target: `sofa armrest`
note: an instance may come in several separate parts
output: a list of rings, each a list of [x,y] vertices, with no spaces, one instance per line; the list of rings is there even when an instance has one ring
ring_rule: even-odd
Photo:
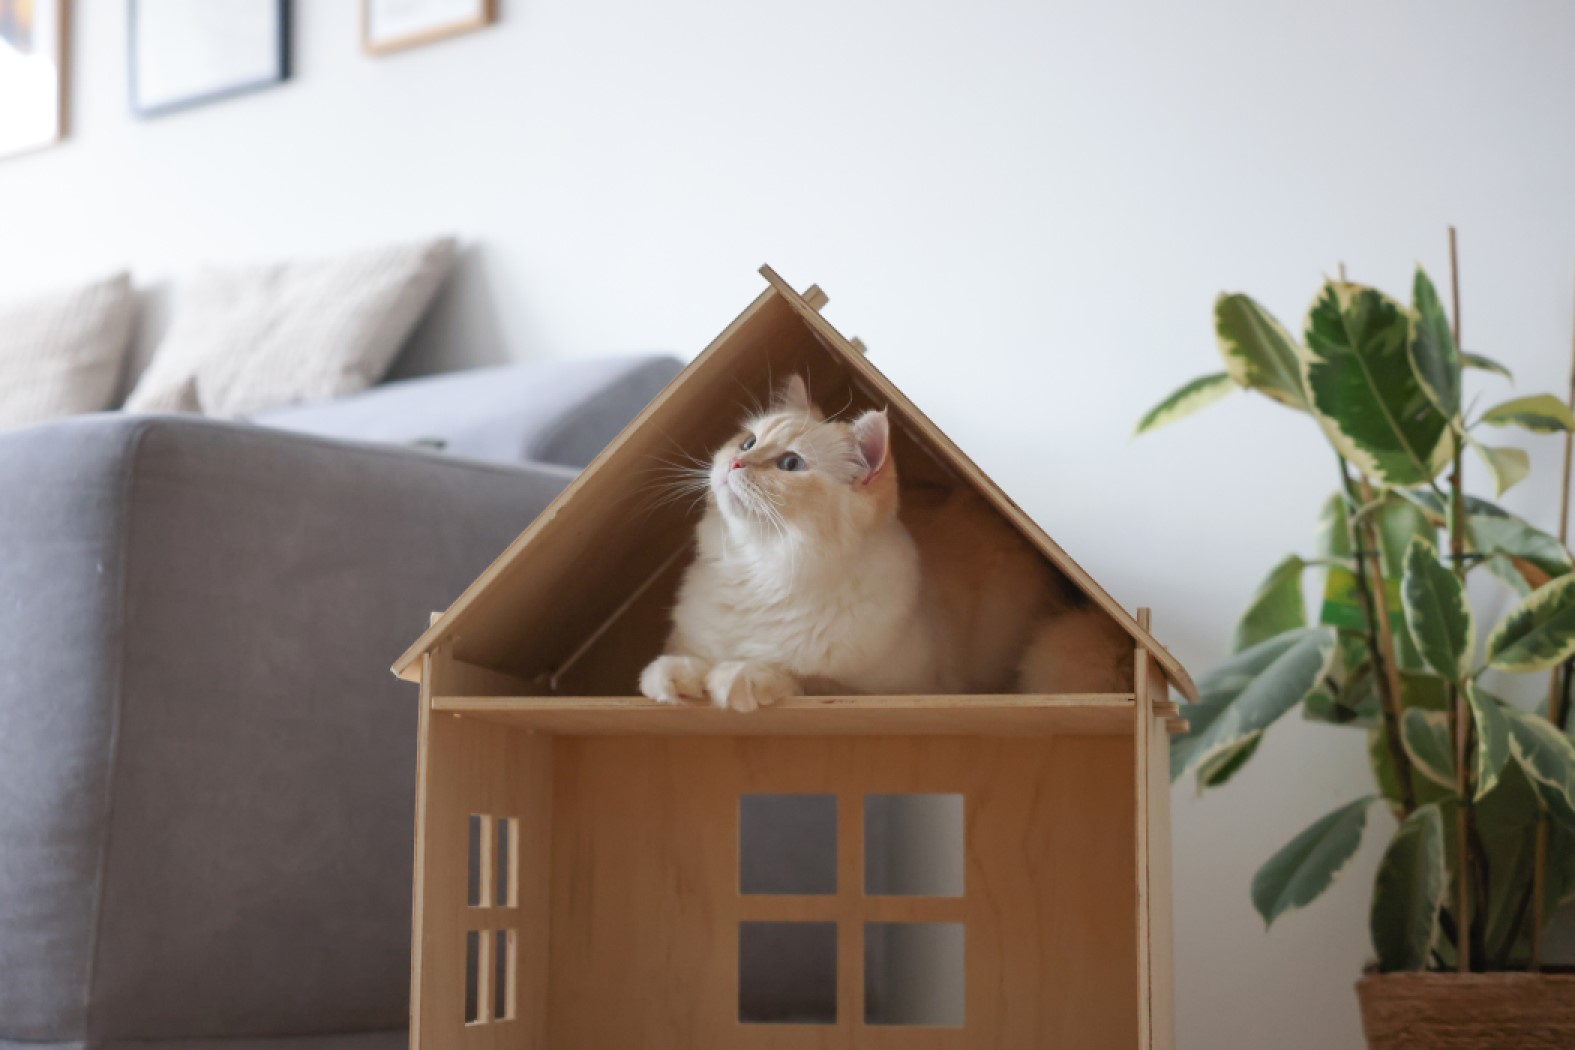
[[[0,435],[0,793],[0,1013],[0,1040],[158,1039],[402,1029],[406,1021],[417,692],[388,673],[388,664],[574,476],[563,467],[501,467],[417,451],[343,443],[255,427],[183,418],[92,416]]]

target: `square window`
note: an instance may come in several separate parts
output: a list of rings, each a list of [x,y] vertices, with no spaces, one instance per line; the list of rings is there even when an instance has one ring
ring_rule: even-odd
[[[866,923],[865,928],[865,992],[864,1019],[866,1025],[895,1026],[962,1027],[964,1022],[966,976],[964,955],[965,939],[964,926],[959,923]]]
[[[869,794],[864,801],[865,894],[872,895],[959,897],[964,894],[965,851],[964,800],[961,794]]]
[[[830,794],[744,794],[739,802],[739,887],[742,894],[784,894],[827,895],[837,893],[837,798]]]
[[[834,922],[742,922],[739,926],[739,1022],[749,1024],[836,1024],[837,1017],[837,928]]]

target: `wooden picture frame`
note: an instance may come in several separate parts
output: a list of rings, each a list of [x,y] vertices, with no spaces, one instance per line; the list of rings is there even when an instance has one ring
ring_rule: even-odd
[[[31,153],[63,142],[68,130],[70,0],[39,0],[27,5],[14,0],[0,0],[0,96],[7,104],[0,112],[0,159]]]
[[[128,0],[128,91],[133,112],[144,117],[161,115],[283,84],[291,75],[291,0],[170,0]]]
[[[363,51],[373,55],[382,55],[404,50],[488,27],[497,21],[497,0],[361,0],[361,30]]]

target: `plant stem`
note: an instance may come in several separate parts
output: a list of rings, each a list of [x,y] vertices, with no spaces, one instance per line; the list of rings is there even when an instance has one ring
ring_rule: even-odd
[[[1384,584],[1376,537],[1369,518],[1363,526],[1354,521],[1356,509],[1364,505],[1370,497],[1369,484],[1362,478],[1360,498],[1353,484],[1345,459],[1339,456],[1339,471],[1347,505],[1348,540],[1355,562],[1356,589],[1368,624],[1366,639],[1382,713],[1384,735],[1396,775],[1403,816],[1409,817],[1416,807],[1410,759],[1404,748],[1401,733],[1401,695],[1386,600],[1381,600]]]
[[[1474,829],[1474,786],[1470,759],[1473,730],[1470,706],[1459,680],[1452,680],[1448,688],[1448,704],[1454,732],[1457,800],[1456,819],[1457,848],[1456,897],[1457,920],[1462,934],[1458,946],[1457,968],[1461,972],[1470,972],[1473,942],[1479,939],[1478,924],[1473,922],[1473,869],[1483,859],[1476,855]],[[1456,579],[1465,580],[1465,522],[1464,491],[1462,482],[1464,441],[1460,429],[1452,429],[1452,465],[1448,483],[1450,499],[1447,521],[1451,562]],[[1459,348],[1461,327],[1458,260],[1456,230],[1452,225],[1448,230],[1454,342]]]
[[[1457,842],[1456,903],[1457,917],[1462,934],[1458,947],[1457,965],[1460,972],[1469,972],[1471,968],[1472,942],[1478,938],[1477,924],[1472,921],[1472,871],[1479,861],[1475,851],[1472,755],[1473,724],[1469,703],[1459,680],[1452,680],[1448,687],[1447,701],[1454,733],[1455,751],[1456,828]],[[1448,522],[1451,557],[1456,578],[1465,579],[1465,562],[1463,557],[1464,533],[1463,491],[1461,484],[1463,441],[1456,433],[1450,484],[1451,501]]]
[[[1547,861],[1550,832],[1549,816],[1544,812],[1539,814],[1533,875],[1531,943],[1529,969],[1535,972],[1540,970],[1542,961],[1542,932],[1546,921],[1545,908]],[[1569,692],[1575,661],[1568,661],[1550,673],[1548,705],[1548,720],[1563,733],[1566,727]],[[1572,453],[1575,449],[1575,434],[1565,432],[1564,441],[1558,535],[1560,543],[1567,546],[1570,500]],[[1571,369],[1566,404],[1575,409],[1575,338],[1572,338]]]

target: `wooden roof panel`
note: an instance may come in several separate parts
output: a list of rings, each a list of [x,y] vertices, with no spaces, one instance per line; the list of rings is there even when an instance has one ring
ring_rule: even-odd
[[[967,481],[1040,552],[1153,656],[1172,685],[1188,699],[1197,699],[1196,688],[1180,663],[995,484],[843,336],[817,312],[825,296],[813,287],[805,300],[768,267],[761,268],[770,286],[631,422],[585,470],[494,561],[393,665],[396,674],[418,678],[421,655],[444,641],[452,642],[456,657],[527,678],[553,669],[557,655],[571,649],[576,660],[596,644],[611,620],[665,574],[689,545],[694,523],[694,509],[651,498],[665,457],[716,447],[736,429],[737,414],[717,412],[717,404],[747,405],[790,370],[809,374],[812,389],[837,391],[856,404],[887,405],[893,419],[897,454],[906,480]],[[577,682],[588,691],[613,682]],[[608,593],[626,595],[609,611]]]

